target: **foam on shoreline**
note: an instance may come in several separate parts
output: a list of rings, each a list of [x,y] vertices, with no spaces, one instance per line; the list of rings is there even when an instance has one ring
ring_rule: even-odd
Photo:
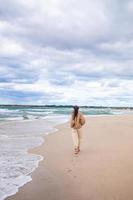
[[[27,151],[30,149],[39,146],[44,142],[44,140],[43,136],[44,136],[58,130],[54,128],[55,125],[63,123],[67,121],[67,117],[65,121],[57,119],[56,120],[56,116],[55,119],[49,120],[45,120],[23,121],[23,123],[21,123],[22,121],[11,122],[7,123],[7,122],[0,124],[1,129],[0,130],[0,160],[1,158],[0,165],[0,170],[1,168],[0,177],[0,200],[4,200],[5,198],[14,194],[18,192],[18,189],[24,185],[32,180],[31,175],[32,172],[38,167],[39,163],[39,162],[43,160],[43,157],[39,155],[32,154]]]

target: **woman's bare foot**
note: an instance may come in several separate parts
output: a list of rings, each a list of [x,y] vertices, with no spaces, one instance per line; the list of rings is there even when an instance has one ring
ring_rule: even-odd
[[[78,146],[78,154],[80,152],[80,148]]]
[[[78,151],[78,147],[73,150],[75,150],[75,154],[78,154],[79,150]]]
[[[78,154],[80,152],[80,148],[78,147],[76,148],[75,149],[75,154]]]

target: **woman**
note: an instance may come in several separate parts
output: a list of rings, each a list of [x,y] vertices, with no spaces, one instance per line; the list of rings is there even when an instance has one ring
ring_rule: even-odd
[[[75,149],[75,154],[78,154],[80,151],[81,133],[81,128],[85,123],[85,119],[82,113],[80,112],[79,111],[79,107],[77,106],[75,106],[73,107],[74,111],[72,112],[70,125],[72,129],[72,136]]]

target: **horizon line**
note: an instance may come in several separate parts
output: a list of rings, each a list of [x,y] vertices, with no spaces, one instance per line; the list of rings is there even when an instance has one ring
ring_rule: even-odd
[[[45,106],[51,107],[55,107],[53,106],[60,107],[72,107],[74,106],[70,104],[66,105],[60,104],[61,105],[53,104],[39,104],[41,105],[37,104],[0,104],[0,108],[2,106],[23,106],[28,107],[26,106],[39,107],[47,107]],[[128,108],[133,109],[133,106],[104,106],[100,105],[98,106],[86,105],[82,105],[78,107],[96,108]]]

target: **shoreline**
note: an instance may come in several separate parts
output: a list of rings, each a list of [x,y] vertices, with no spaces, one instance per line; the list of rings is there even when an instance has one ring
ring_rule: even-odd
[[[118,190],[117,194],[113,191],[115,191],[114,185],[110,185],[110,189],[113,190],[111,195],[108,186],[108,179],[106,180],[106,176],[109,176],[113,183],[113,179],[109,175],[110,167],[107,168],[108,163],[101,163],[97,154],[99,154],[93,145],[101,147],[98,144],[102,145],[102,148],[106,149],[108,154],[111,155],[111,159],[116,156],[114,150],[112,149],[112,145],[116,148],[123,150],[122,144],[123,144],[126,138],[123,139],[121,146],[118,142],[118,147],[112,143],[112,137],[116,137],[114,134],[110,135],[110,141],[107,140],[106,133],[104,136],[110,145],[103,144],[99,135],[102,132],[98,133],[97,131],[99,128],[94,126],[100,126],[101,130],[105,131],[106,127],[105,122],[110,125],[110,119],[112,122],[111,126],[112,130],[114,130],[113,126],[117,126],[114,128],[118,130],[125,131],[128,127],[128,131],[131,132],[132,124],[131,123],[133,119],[133,115],[123,116],[117,116],[97,118],[91,118],[87,119],[87,127],[84,128],[84,133],[86,130],[86,128],[89,127],[89,122],[94,123],[92,128],[97,130],[93,130],[96,135],[90,137],[95,137],[95,142],[88,144],[86,140],[80,155],[76,156],[73,153],[73,145],[71,139],[71,134],[67,135],[68,130],[71,131],[68,127],[68,123],[56,126],[58,129],[58,131],[48,135],[44,136],[44,141],[41,146],[30,149],[29,153],[33,153],[38,155],[42,155],[44,158],[39,164],[38,168],[31,174],[32,181],[28,183],[19,189],[19,192],[12,196],[7,198],[7,200],[32,200],[36,199],[40,200],[44,198],[49,200],[72,199],[82,199],[86,200],[89,198],[96,200],[103,200],[105,196],[107,200],[111,200],[113,195],[115,200],[121,199],[123,200],[128,196],[129,196],[125,190],[125,194],[121,196],[122,191]],[[104,153],[101,148],[100,158],[105,161],[109,161],[105,151]],[[114,170],[114,166],[118,162],[120,168],[120,164],[116,158],[114,163],[111,162],[111,168],[113,171],[112,176],[116,175]],[[79,167],[87,173],[86,175],[90,177],[91,181],[85,178],[85,173],[81,174],[81,170],[79,174]],[[105,168],[106,175],[105,177],[104,171],[102,171],[104,179],[99,180],[99,176],[101,172],[102,168]],[[123,152],[116,151],[120,160],[120,162],[122,158]],[[68,139],[64,141],[68,144],[63,146],[62,141],[58,141],[65,138]],[[86,183],[90,189],[90,196],[86,190]],[[87,157],[86,151],[89,144],[90,151]],[[86,165],[90,168],[92,173],[86,171]],[[97,162],[105,165],[98,167]],[[100,186],[101,190],[93,190],[97,189],[100,180],[99,188]],[[80,191],[74,190],[79,186]],[[129,194],[133,197],[133,194],[130,190]],[[125,126],[123,130],[123,124],[130,126]],[[127,147],[128,151],[127,153],[131,154],[131,153]],[[81,186],[84,182],[85,188]],[[131,133],[126,135],[131,137]],[[133,143],[131,140],[127,143]],[[89,155],[91,160],[88,160]],[[108,192],[103,191],[106,189]],[[103,124],[99,124],[100,121]],[[87,159],[87,163],[84,158]],[[95,189],[95,183],[97,187]],[[128,200],[132,200],[129,197]],[[69,187],[69,183],[70,185],[72,188]],[[128,177],[130,176],[128,172]],[[122,127],[118,127],[121,125]],[[107,151],[111,150],[111,152]],[[114,180],[117,181],[116,178]],[[120,184],[124,184],[123,182]],[[114,197],[116,196],[119,198]],[[115,133],[115,131],[112,132]]]
[[[31,137],[32,138],[36,137],[36,138],[38,142],[36,144],[30,145],[26,146],[20,150],[19,148],[18,154],[20,153],[19,151],[22,151],[20,156],[23,158],[23,156],[24,156],[30,159],[29,161],[29,163],[32,158],[35,158],[32,168],[29,168],[30,171],[21,175],[17,177],[17,175],[11,183],[11,186],[10,184],[10,180],[5,180],[9,186],[7,185],[9,188],[3,187],[3,190],[1,190],[1,197],[0,199],[5,199],[16,194],[19,190],[21,188],[29,182],[33,181],[31,176],[34,171],[38,168],[39,164],[44,158],[42,155],[30,152],[30,150],[41,146],[45,141],[45,136],[49,134],[51,134],[58,131],[56,127],[57,126],[55,126],[51,124],[50,129],[49,128],[43,132],[41,134],[41,130],[38,136],[31,135]],[[6,141],[4,140],[10,141],[10,128],[12,131],[12,127],[14,131],[13,132],[17,135],[11,135],[11,141],[17,138],[19,141],[19,135],[16,134],[16,124],[19,128],[23,129],[23,124],[27,126],[24,127],[26,128],[29,123],[30,127],[32,123],[33,124],[36,121],[36,124],[40,124],[44,123],[45,120],[43,119],[39,120],[31,120],[24,121],[26,120],[16,121],[12,121],[6,122],[1,124],[1,142],[5,141],[4,144]],[[22,168],[24,167],[26,171],[28,169],[23,166],[24,163],[21,163],[19,167],[19,163],[19,160],[13,162],[13,165],[17,163],[18,165],[18,166],[14,165],[12,169],[14,174],[14,168],[17,167],[16,172],[20,170],[22,170],[18,167]],[[1,174],[2,182],[0,183],[5,183],[3,177],[8,175],[4,173],[5,174]],[[8,162],[6,165],[6,168],[8,168]],[[9,133],[7,134],[9,135],[5,135],[5,132]],[[23,134],[22,138],[25,138],[26,134],[25,137]],[[9,177],[11,177],[11,175],[9,172]],[[27,135],[27,138],[30,137],[30,136]],[[7,152],[9,151],[7,146]],[[2,157],[3,155],[4,151],[1,155]],[[38,140],[40,137],[40,141],[38,141]],[[3,185],[1,184],[1,189]],[[25,128],[26,132],[28,131]],[[7,153],[4,155],[7,156]],[[20,137],[20,141],[21,143],[21,139]],[[7,191],[6,193],[3,191]],[[7,142],[7,145],[6,146],[9,144]],[[8,161],[6,157],[6,160]],[[29,164],[28,161],[27,164]],[[21,138],[21,133],[20,136]],[[12,148],[11,151],[13,150]]]

